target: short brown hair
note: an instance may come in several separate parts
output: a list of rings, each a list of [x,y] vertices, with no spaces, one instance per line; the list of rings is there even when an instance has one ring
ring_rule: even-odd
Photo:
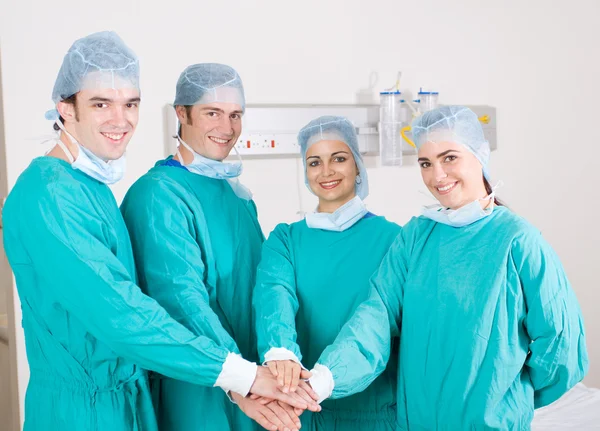
[[[184,107],[186,111],[186,115],[188,120],[187,124],[190,125],[192,125],[191,111],[193,107],[193,105],[179,105],[177,106],[182,106]],[[178,131],[178,135],[181,136],[181,126],[180,124]]]

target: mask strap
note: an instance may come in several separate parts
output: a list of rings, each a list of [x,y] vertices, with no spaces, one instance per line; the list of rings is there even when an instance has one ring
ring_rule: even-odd
[[[189,151],[193,154],[197,153],[181,138],[179,134],[176,137],[180,143],[182,145]],[[237,149],[235,145],[233,148],[239,161],[240,165],[242,164],[242,159],[241,155]],[[178,146],[177,150],[177,154],[180,160],[182,165],[183,165],[183,158],[180,151]],[[225,162],[220,162],[223,163]]]
[[[497,189],[501,188],[504,184],[501,180],[497,182],[495,186],[492,187],[492,192],[486,197],[479,200],[488,200],[493,201],[495,198]]]
[[[59,139],[58,141],[57,139],[57,144],[62,150],[68,159],[71,164],[74,163],[74,159],[75,160],[72,154],[68,149],[64,143]]]
[[[68,159],[71,164],[75,161],[74,157],[70,150],[67,147],[62,141],[58,135],[58,139],[55,140],[57,144],[62,150]],[[55,122],[60,129],[68,136],[73,144],[77,145],[78,143],[77,142],[71,134],[67,131],[62,123],[58,118]]]
[[[238,150],[236,146],[235,147],[235,144],[233,148],[237,156],[237,158],[240,164],[240,166],[243,162],[241,155]]]
[[[68,132],[64,126],[64,125],[58,118],[55,122],[60,129],[66,134],[74,145],[80,145],[78,141]]]
[[[185,142],[183,140],[180,136],[181,135],[177,134],[176,137],[181,145],[183,145],[186,149],[192,153],[192,155],[195,153],[193,149]],[[177,154],[180,160],[180,162],[183,166],[184,164],[183,157],[179,149],[179,145],[177,148]]]

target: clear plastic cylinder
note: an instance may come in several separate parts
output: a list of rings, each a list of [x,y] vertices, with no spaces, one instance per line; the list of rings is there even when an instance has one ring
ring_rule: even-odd
[[[380,151],[380,161],[383,166],[402,166],[402,138],[400,132],[402,128],[407,124],[407,119],[408,115],[406,106],[401,102],[401,93],[397,91],[395,92],[384,92],[380,93],[380,120],[379,129]]]
[[[420,101],[419,108],[420,112],[422,113],[438,108],[438,102],[439,94],[436,92],[428,92],[426,93],[419,93],[419,97]]]

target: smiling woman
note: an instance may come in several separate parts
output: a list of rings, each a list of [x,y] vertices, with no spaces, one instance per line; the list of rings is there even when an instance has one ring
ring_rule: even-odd
[[[553,403],[583,378],[588,370],[585,332],[578,302],[556,254],[537,229],[505,207],[495,205],[488,181],[489,145],[476,115],[466,107],[445,106],[427,112],[413,122],[412,128],[424,183],[439,202],[405,224],[372,278],[370,298],[359,306],[333,343],[325,349],[314,368],[311,383],[321,398],[342,398],[363,390],[388,364],[388,360],[399,360],[397,408],[397,425],[403,429],[530,429],[534,409]],[[400,353],[389,350],[394,337],[400,337]]]
[[[369,279],[400,230],[399,226],[369,212],[363,201],[368,195],[368,174],[359,151],[355,128],[345,117],[325,116],[309,122],[297,135],[305,168],[305,184],[318,198],[319,203],[315,212],[308,213],[305,219],[295,223],[278,225],[263,246],[262,257],[257,273],[257,283],[253,296],[259,351],[261,356],[284,388],[293,388],[297,383],[302,361],[306,366],[313,366],[324,347],[333,341],[340,327],[347,321],[358,304],[367,297],[369,290]],[[351,431],[356,430],[395,431],[395,392],[396,368],[393,360],[386,372],[362,393],[337,402],[325,401],[321,412],[303,414],[301,418],[302,425],[313,431]]]

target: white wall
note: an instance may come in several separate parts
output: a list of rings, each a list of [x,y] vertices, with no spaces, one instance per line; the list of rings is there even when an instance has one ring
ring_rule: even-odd
[[[600,262],[596,148],[600,140],[598,117],[600,62],[598,54],[600,3],[595,0],[576,0],[568,2],[528,1],[483,2],[474,0],[400,2],[396,1],[244,1],[212,2],[180,1],[151,7],[149,2],[130,0],[87,2],[70,0],[57,3],[24,0],[4,7],[0,16],[9,185],[13,185],[18,175],[42,149],[33,138],[51,130],[42,113],[51,108],[50,94],[62,57],[75,38],[103,29],[115,29],[138,54],[142,65],[143,101],[140,124],[129,150],[130,169],[125,180],[115,188],[118,197],[164,153],[163,105],[173,99],[176,79],[183,68],[191,63],[214,61],[233,65],[243,77],[248,103],[355,103],[359,94],[376,102],[375,92],[369,95],[370,78],[377,76],[375,91],[394,84],[396,70],[403,70],[403,88],[415,91],[419,85],[431,85],[440,90],[442,103],[487,104],[497,107],[499,150],[492,154],[492,176],[505,182],[499,194],[512,208],[538,226],[560,255],[584,310],[592,368],[587,383],[600,387],[600,317],[596,311],[600,299],[596,266]],[[253,189],[266,233],[279,221],[293,220],[298,209],[298,159],[246,162],[243,181]],[[402,224],[419,209],[420,176],[413,159],[403,169],[373,168],[369,173],[373,191],[368,202],[372,210]],[[303,210],[314,205],[307,192],[302,191]]]

